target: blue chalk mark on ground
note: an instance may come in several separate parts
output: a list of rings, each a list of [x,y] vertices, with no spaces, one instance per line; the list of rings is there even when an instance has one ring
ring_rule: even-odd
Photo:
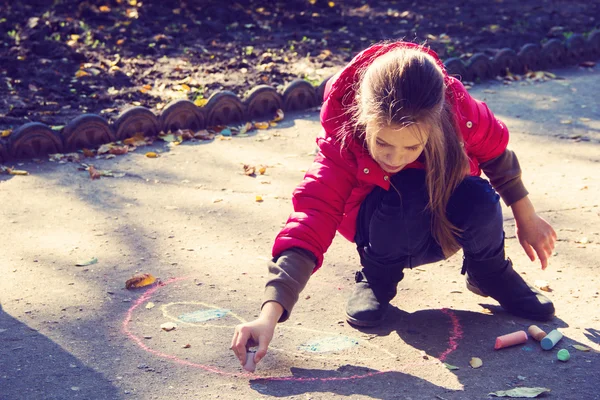
[[[525,351],[530,352],[534,350],[529,346],[525,346],[521,348],[523,349],[521,350]]]
[[[206,310],[200,310],[189,313],[183,314],[178,316],[178,320],[189,323],[194,323],[203,322],[224,317],[228,314],[230,310],[220,309],[210,309]]]
[[[301,345],[297,348],[301,351],[321,353],[330,352],[341,351],[358,345],[359,344],[358,340],[345,336],[331,336],[329,337],[319,338]]]

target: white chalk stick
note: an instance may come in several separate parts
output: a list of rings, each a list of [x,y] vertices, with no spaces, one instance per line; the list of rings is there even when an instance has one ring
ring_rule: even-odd
[[[244,366],[243,369],[249,372],[254,372],[256,368],[256,365],[254,361],[255,351],[247,351],[246,357],[246,361]]]

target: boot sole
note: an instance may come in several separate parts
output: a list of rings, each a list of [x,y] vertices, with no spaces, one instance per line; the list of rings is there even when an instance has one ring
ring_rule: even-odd
[[[383,322],[384,318],[381,319],[376,321],[369,321],[359,320],[352,317],[347,314],[346,313],[346,318],[347,322],[353,325],[361,327],[375,327],[379,326]]]

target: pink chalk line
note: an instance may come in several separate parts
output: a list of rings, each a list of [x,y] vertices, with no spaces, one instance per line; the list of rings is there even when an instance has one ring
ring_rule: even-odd
[[[137,336],[130,331],[129,324],[132,319],[133,312],[144,302],[149,300],[158,289],[175,282],[187,279],[185,276],[178,278],[172,278],[149,289],[139,298],[138,298],[128,310],[122,323],[122,332],[142,349],[154,355],[171,361],[178,364],[196,368],[209,372],[225,376],[240,378],[249,378],[264,381],[324,382],[335,381],[344,381],[371,377],[391,372],[397,372],[410,366],[415,366],[425,364],[425,362],[416,362],[403,365],[393,370],[378,371],[361,375],[354,375],[346,377],[309,378],[295,377],[291,376],[283,377],[266,377],[246,372],[238,373],[233,373],[224,371],[218,368],[205,365],[184,360],[176,356],[164,353],[153,349],[149,347]],[[452,326],[450,330],[450,336],[448,341],[449,347],[437,357],[440,361],[444,361],[448,355],[457,349],[459,340],[463,337],[463,332],[459,320],[451,310],[445,308],[440,310],[451,319]]]

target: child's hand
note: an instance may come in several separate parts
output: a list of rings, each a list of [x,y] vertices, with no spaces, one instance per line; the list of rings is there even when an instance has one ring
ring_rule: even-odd
[[[272,339],[275,327],[277,322],[261,316],[256,320],[241,324],[236,326],[232,341],[231,348],[239,360],[243,367],[246,363],[247,350],[251,347],[258,345],[258,349],[254,356],[254,363],[256,364],[266,355],[269,343]]]
[[[535,256],[536,252],[543,270],[547,267],[549,257],[551,256],[554,249],[557,236],[554,230],[549,223],[535,213],[528,218],[524,219],[516,219],[516,233],[518,240],[531,260],[535,261]]]

